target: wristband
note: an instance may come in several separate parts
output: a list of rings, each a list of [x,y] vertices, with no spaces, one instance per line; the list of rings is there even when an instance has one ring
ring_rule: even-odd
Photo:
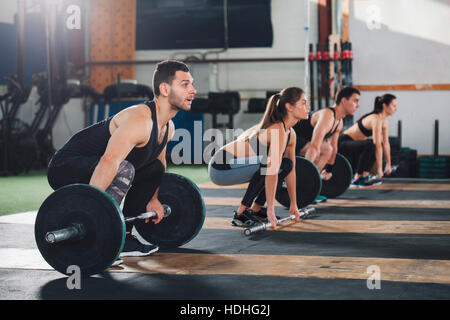
[[[327,164],[325,167],[325,171],[329,173],[331,173],[334,166],[334,164]]]

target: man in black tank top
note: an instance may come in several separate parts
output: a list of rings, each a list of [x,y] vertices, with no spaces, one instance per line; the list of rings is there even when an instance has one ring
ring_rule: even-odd
[[[92,185],[108,192],[120,206],[124,196],[123,211],[125,217],[133,217],[148,211],[155,211],[159,216],[152,222],[159,223],[163,216],[163,208],[157,197],[159,188],[166,166],[165,156],[167,143],[173,136],[175,128],[171,120],[179,110],[189,111],[196,91],[193,85],[193,79],[185,63],[171,60],[158,63],[153,76],[154,100],[130,107],[105,120],[88,127],[78,132],[54,155],[49,164],[47,174],[49,183],[54,190],[69,184],[83,183]],[[121,256],[140,256],[147,255],[158,250],[156,246],[141,244],[131,233],[132,225],[126,225],[127,236]]]
[[[336,96],[336,104],[331,108],[327,108],[321,109],[312,114],[308,119],[299,121],[294,127],[297,139],[296,150],[297,155],[305,156],[309,160],[316,164],[319,170],[323,175],[325,180],[330,179],[333,166],[338,148],[338,138],[343,126],[343,118],[348,115],[353,115],[359,106],[359,101],[360,93],[356,88],[350,87],[343,87]]]

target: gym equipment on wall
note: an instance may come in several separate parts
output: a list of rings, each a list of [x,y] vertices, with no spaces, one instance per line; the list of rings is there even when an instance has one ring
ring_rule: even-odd
[[[21,165],[28,155],[22,154],[17,150],[17,144],[24,136],[28,129],[28,125],[21,120],[17,119],[16,117],[21,105],[27,101],[31,88],[27,87],[23,87],[19,81],[17,76],[14,75],[5,77],[7,84],[7,91],[4,95],[0,96],[0,106],[2,118],[0,121],[0,175],[4,175],[17,174],[21,172]]]
[[[308,56],[310,72],[310,102],[311,110],[313,111],[315,110],[314,91],[315,86],[314,85],[314,53],[313,44],[309,44],[309,56]]]
[[[324,46],[323,56],[322,58],[324,70],[324,77],[323,82],[324,86],[325,104],[325,108],[330,107],[330,103],[329,99],[330,95],[329,77],[329,69],[330,65],[329,58],[328,43],[325,43]]]
[[[315,59],[317,67],[317,93],[318,105],[318,109],[321,109],[322,107],[322,79],[321,72],[322,54],[319,42],[317,45],[316,55],[316,59]]]

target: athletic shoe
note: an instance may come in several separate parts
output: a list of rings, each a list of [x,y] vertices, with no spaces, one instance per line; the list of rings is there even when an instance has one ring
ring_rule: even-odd
[[[261,222],[256,218],[254,217],[252,211],[250,210],[245,210],[245,211],[238,215],[236,211],[234,211],[234,215],[232,220],[231,223],[233,226],[244,227],[250,227]]]
[[[123,263],[123,260],[121,258],[117,258],[111,265],[110,267],[118,266],[119,265]]]
[[[147,256],[159,250],[159,247],[151,244],[142,244],[134,235],[128,234],[126,237],[124,247],[120,255],[120,257],[136,257]]]
[[[324,196],[320,195],[319,194],[313,202],[313,204],[321,203],[322,202],[326,202],[327,200],[328,199]]]
[[[373,184],[375,186],[380,185],[382,184],[382,180],[377,177],[379,176],[375,175],[369,175],[368,178],[368,182]]]
[[[354,181],[350,186],[351,189],[357,189],[372,188],[374,187],[373,183],[372,183],[368,181],[368,177],[360,177]]]
[[[358,189],[358,187],[355,183],[355,181],[358,179],[354,178],[353,178],[350,185],[349,184],[349,189]]]
[[[353,178],[349,187],[349,189],[357,189],[359,188],[358,185],[355,184],[355,182],[359,179]]]
[[[262,207],[259,211],[255,212],[256,211],[253,211],[253,215],[256,219],[261,220],[259,221],[263,223],[267,223],[269,222],[267,214],[267,209],[266,207]],[[281,218],[278,216],[276,216],[277,220]]]

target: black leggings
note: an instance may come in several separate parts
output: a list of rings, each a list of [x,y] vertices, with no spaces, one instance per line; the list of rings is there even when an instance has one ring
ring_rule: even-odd
[[[112,195],[119,205],[123,197],[119,197],[112,186],[119,187],[124,196],[126,193],[123,209],[123,213],[125,217],[134,217],[146,211],[146,205],[153,196],[161,183],[165,170],[163,164],[157,159],[135,171],[129,184],[116,185],[118,181],[123,179],[124,172],[129,177],[129,165],[133,168],[130,162],[128,166],[123,166],[124,170],[119,170],[118,174],[106,191]],[[47,171],[47,176],[50,186],[55,190],[63,186],[76,183],[88,184],[95,168],[99,162],[99,157],[83,157],[74,157],[58,161],[51,161]],[[132,224],[126,224],[127,232],[131,232]]]
[[[266,203],[265,184],[265,179],[266,175],[261,174],[261,170],[266,168],[265,166],[261,166],[260,170],[257,171],[253,176],[250,181],[246,192],[241,203],[247,207],[251,207],[253,201],[258,204],[262,206]],[[278,175],[277,191],[281,186],[282,182],[292,169],[293,165],[292,161],[288,158],[283,158]]]
[[[343,155],[349,160],[352,165],[354,171],[360,175],[364,172],[369,172],[373,165],[375,161],[375,146],[372,139],[362,140],[356,141],[352,139],[352,138],[345,134],[341,134],[339,138],[338,147],[339,152]]]

